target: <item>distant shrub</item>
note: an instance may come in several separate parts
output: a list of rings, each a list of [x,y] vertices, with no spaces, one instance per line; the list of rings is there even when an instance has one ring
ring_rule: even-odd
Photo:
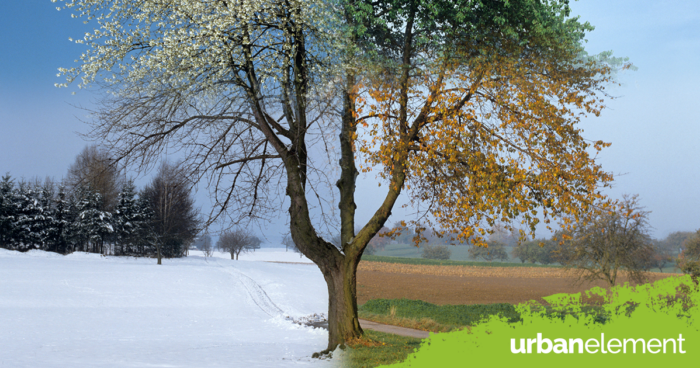
[[[508,260],[508,255],[505,249],[504,244],[498,241],[487,242],[488,247],[475,246],[471,246],[468,251],[470,258],[475,259],[482,259],[486,261],[490,262],[494,260],[499,260],[504,261]]]
[[[451,250],[446,246],[434,246],[426,245],[423,247],[422,258],[430,259],[445,260],[450,259],[451,255]]]
[[[521,262],[538,263],[545,265],[557,262],[554,251],[556,250],[557,242],[552,240],[544,239],[536,239],[538,240],[524,242],[517,245],[510,254],[515,258],[519,258]]]

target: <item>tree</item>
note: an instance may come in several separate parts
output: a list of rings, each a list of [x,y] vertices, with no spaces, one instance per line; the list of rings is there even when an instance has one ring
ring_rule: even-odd
[[[210,235],[206,232],[200,235],[199,235],[194,239],[193,244],[197,249],[204,251],[204,248],[207,247],[211,250],[213,246],[212,239]]]
[[[511,255],[516,258],[520,259],[522,263],[527,262],[532,263],[549,264],[557,261],[555,252],[557,248],[557,242],[552,240],[544,239],[534,239],[536,240],[519,243],[513,249]]]
[[[555,239],[560,242],[557,252],[558,259],[567,267],[576,270],[580,281],[604,280],[611,287],[616,285],[618,272],[624,269],[630,280],[641,283],[646,279],[644,269],[649,260],[645,258],[650,254],[651,240],[649,234],[648,213],[639,205],[638,196],[624,195],[620,203],[613,208],[594,212],[588,218],[584,219],[571,231],[558,234]]]
[[[221,251],[230,253],[232,260],[238,260],[240,254],[247,252],[252,244],[252,236],[243,230],[239,229],[234,230],[230,230],[223,233],[219,238],[217,242],[217,248]]]
[[[483,247],[474,245],[470,247],[468,251],[471,259],[482,259],[491,262],[494,260],[502,260],[500,261],[508,260],[508,255],[505,250],[505,246],[503,243],[496,241],[488,241],[488,247]]]
[[[297,246],[295,242],[290,234],[288,234],[283,237],[282,242],[285,246],[286,251],[290,250],[290,249],[295,252],[300,254],[300,258],[302,258],[303,254]]]
[[[644,258],[649,261],[649,269],[654,268],[658,268],[659,272],[663,272],[663,268],[669,263],[673,262],[675,253],[673,248],[677,251],[680,247],[675,247],[667,242],[664,241],[652,240],[651,245],[649,249],[650,254]]]
[[[400,244],[411,244],[416,234],[413,230],[408,227],[404,221],[398,221],[394,223],[392,230],[394,232],[392,237]]]
[[[37,218],[38,226],[37,232],[40,239],[41,249],[49,251],[56,252],[59,246],[62,227],[58,206],[58,200],[56,190],[56,186],[54,182],[51,178],[46,178],[42,184],[37,180],[34,187],[38,197],[38,204],[41,210],[41,216]]]
[[[156,231],[155,217],[154,206],[148,197],[144,196],[144,192],[143,189],[138,197],[137,203],[138,211],[142,218],[142,221],[140,225],[137,229],[137,235],[136,254],[143,256],[156,256],[160,262],[162,255],[160,248],[161,245],[159,235]]]
[[[392,239],[388,235],[390,230],[386,227],[382,227],[377,233],[369,242],[367,247],[365,250],[366,252],[369,251],[373,254],[380,250],[383,250],[390,241]]]
[[[262,240],[256,236],[251,236],[250,245],[249,244],[249,249],[254,251],[261,248]]]
[[[16,207],[14,201],[14,181],[8,172],[2,178],[0,182],[0,248],[9,248],[15,233],[16,229],[15,223],[17,214]]]
[[[683,250],[684,245],[687,240],[696,234],[693,232],[682,231],[678,231],[669,234],[662,242],[663,243],[662,248],[669,252],[672,254],[680,254]]]
[[[519,259],[522,263],[529,262],[530,258],[529,251],[530,251],[530,247],[528,247],[525,243],[521,243],[517,245],[516,245],[511,252],[511,257]]]
[[[111,212],[117,203],[120,190],[120,184],[119,170],[115,162],[110,156],[106,150],[95,145],[88,145],[78,155],[74,163],[70,166],[66,177],[66,181],[70,188],[73,189],[79,186],[90,187],[102,197],[99,210],[105,212]]]
[[[40,248],[41,242],[41,226],[43,209],[40,207],[37,193],[32,185],[24,181],[20,181],[14,193],[13,203],[16,209],[15,221],[13,226],[15,230],[13,236],[14,249],[21,251],[26,251],[36,248]]]
[[[62,69],[69,82],[81,77],[83,86],[98,80],[111,92],[94,116],[91,137],[104,142],[120,161],[148,166],[169,147],[181,148],[185,156],[182,166],[196,181],[208,177],[216,204],[209,221],[228,215],[231,222],[265,218],[279,208],[276,184],[282,186],[289,200],[290,232],[296,246],[322,270],[329,292],[329,349],[362,334],[357,315],[355,273],[365,247],[387,221],[400,194],[406,189],[414,202],[427,202],[429,223],[464,241],[470,239],[485,246],[482,236],[496,223],[521,217],[533,234],[539,219],[536,208],[541,207],[545,217],[586,214],[601,195],[598,187],[612,180],[588,154],[608,144],[585,141],[576,125],[586,114],[598,115],[603,107],[604,87],[620,64],[606,54],[595,58],[585,55],[581,41],[591,26],[569,17],[568,1],[465,2],[445,0],[426,2],[410,0],[399,2],[292,0],[245,1],[234,6],[223,0],[202,6],[197,2],[67,0],[65,5],[79,17],[99,20],[100,32],[89,33],[80,41],[89,47],[78,68]],[[310,213],[310,199],[326,205],[316,188],[328,177],[323,162],[336,163],[341,250],[322,238]],[[388,189],[368,222],[355,231],[355,181],[359,173],[376,168]],[[339,128],[340,145],[327,145],[326,139]],[[311,155],[328,147],[327,155]],[[326,159],[337,154],[340,160]]]
[[[72,232],[85,252],[91,252],[105,254],[105,241],[114,231],[112,224],[112,214],[99,209],[103,208],[101,195],[90,187],[84,187],[80,186],[76,190],[77,203],[75,207],[76,216],[72,225]]]
[[[198,211],[194,206],[194,199],[186,180],[177,169],[177,165],[171,165],[167,161],[163,161],[151,183],[144,188],[141,194],[153,215],[149,225],[155,238],[155,244],[157,252],[158,264],[161,264],[162,257],[179,257],[183,255],[185,249],[193,240],[197,233],[200,224]]]
[[[72,203],[63,183],[59,183],[55,201],[55,225],[53,229],[56,232],[51,236],[55,239],[54,248],[55,251],[61,254],[66,254],[73,250],[73,245],[71,241],[71,236],[70,232],[71,226],[74,220],[74,208],[72,208]]]
[[[681,270],[683,272],[690,275],[697,284],[700,277],[700,230],[697,231],[686,237],[683,242],[683,250],[676,259],[676,264]]]
[[[141,241],[140,237],[147,221],[138,201],[135,183],[131,180],[127,180],[123,185],[118,197],[118,201],[114,211],[115,238],[116,242],[115,247],[115,255],[131,255],[135,254],[136,245]]]
[[[203,253],[206,257],[211,257],[213,253],[213,249],[211,237],[207,234],[206,233],[202,240],[201,244],[199,248]]]
[[[449,260],[451,256],[451,252],[446,245],[431,245],[427,244],[423,246],[422,258],[430,259],[445,260]]]
[[[519,239],[519,235],[516,229],[508,229],[505,225],[501,223],[497,223],[492,229],[492,233],[488,237],[489,241],[496,241],[501,243],[505,246],[509,247],[517,245]]]
[[[692,259],[700,259],[700,230],[698,230],[694,233],[693,233],[684,240],[682,245],[684,249],[683,252],[685,257]]]

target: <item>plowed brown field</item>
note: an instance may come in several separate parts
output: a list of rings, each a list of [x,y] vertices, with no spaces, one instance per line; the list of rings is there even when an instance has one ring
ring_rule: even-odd
[[[440,305],[445,304],[470,304],[517,303],[533,300],[541,301],[541,297],[559,293],[575,293],[584,291],[594,286],[605,286],[604,282],[588,283],[573,285],[576,279],[574,275],[561,268],[447,266],[413,265],[362,261],[358,266],[357,281],[358,304],[362,304],[371,299],[384,298],[388,299],[403,298],[421,300]],[[649,282],[675,275],[666,273],[650,273]],[[627,280],[622,276],[622,282]]]

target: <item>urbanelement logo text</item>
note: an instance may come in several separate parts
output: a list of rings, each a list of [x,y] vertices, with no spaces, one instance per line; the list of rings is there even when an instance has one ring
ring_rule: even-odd
[[[537,338],[529,339],[520,339],[518,346],[516,339],[511,339],[511,352],[514,354],[547,354],[551,353],[560,354],[583,354],[584,351],[590,354],[600,353],[604,354],[633,353],[631,354],[643,353],[657,354],[660,353],[666,354],[687,353],[683,349],[683,341],[682,334],[676,339],[658,339],[654,338],[647,340],[641,338],[637,339],[630,338],[624,339],[613,338],[606,341],[604,333],[601,333],[600,339],[589,339],[585,341],[579,338],[571,338],[567,340],[562,338],[557,338],[553,340],[547,338],[543,338],[541,333],[537,333]]]

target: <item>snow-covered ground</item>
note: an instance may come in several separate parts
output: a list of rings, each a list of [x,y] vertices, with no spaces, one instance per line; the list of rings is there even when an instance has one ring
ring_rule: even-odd
[[[22,253],[0,249],[0,367],[221,367],[336,366],[335,361],[312,359],[311,354],[326,348],[328,331],[295,324],[284,317],[300,318],[327,311],[327,291],[321,272],[314,265],[264,262],[301,262],[298,254],[278,249],[263,249],[242,256],[240,261],[232,261],[220,253],[206,259],[195,252],[183,259],[165,259],[160,267],[154,259],[110,257],[81,253],[65,256],[39,251]]]
[[[300,263],[305,263],[314,264],[306,257],[293,251],[285,251],[285,248],[262,248],[253,252],[241,253],[238,260],[255,261],[281,262]],[[230,253],[222,253],[215,250],[212,255],[213,258],[231,259]],[[202,251],[193,250],[188,254],[198,256],[203,256]]]

